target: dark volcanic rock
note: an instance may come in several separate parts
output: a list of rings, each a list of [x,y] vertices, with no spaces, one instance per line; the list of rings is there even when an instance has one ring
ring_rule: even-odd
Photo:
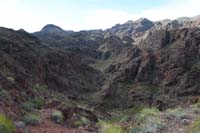
[[[124,24],[119,24],[111,28],[104,31],[100,30],[82,31],[78,32],[66,31],[55,25],[47,25],[41,31],[31,34],[29,34],[23,30],[15,31],[4,28],[0,28],[0,87],[7,89],[17,90],[16,93],[22,91],[31,97],[34,97],[33,89],[36,84],[45,85],[48,89],[61,92],[66,95],[70,99],[74,99],[79,100],[86,99],[95,106],[104,105],[109,105],[109,107],[124,107],[133,106],[139,103],[142,103],[153,106],[158,106],[163,109],[171,103],[177,103],[182,101],[177,99],[186,99],[191,96],[199,96],[200,80],[200,29],[199,31],[200,20],[198,16],[193,18],[181,18],[174,20],[166,20],[157,22],[153,22],[147,19],[143,18],[136,21],[129,21]],[[11,100],[19,102],[22,100],[17,100],[20,95],[17,95]]]
[[[25,90],[31,89],[34,85],[38,84],[47,85],[49,89],[57,90],[71,94],[79,94],[79,92],[89,92],[96,91],[101,82],[100,72],[86,65],[81,63],[80,59],[76,56],[68,53],[63,52],[59,50],[52,49],[44,45],[35,37],[25,32],[15,32],[15,31],[3,28],[0,28],[0,74],[3,78],[8,80],[8,82],[13,82],[13,86],[18,86],[18,88],[22,88]],[[11,84],[5,85],[7,84],[2,84],[3,87],[11,86]],[[2,79],[0,82],[4,82]]]

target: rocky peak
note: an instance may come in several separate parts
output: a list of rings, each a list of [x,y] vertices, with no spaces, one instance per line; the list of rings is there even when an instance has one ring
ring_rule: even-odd
[[[139,23],[143,25],[149,24],[153,25],[153,22],[146,18],[139,18],[139,19],[135,21],[135,23]]]
[[[58,26],[51,24],[47,24],[49,25],[44,26],[41,31],[42,32],[64,32],[64,30]]]
[[[154,22],[151,21],[145,18],[141,18],[135,21],[130,20],[123,24],[118,24],[113,27],[110,29],[109,29],[106,31],[108,35],[109,34],[112,33],[113,34],[121,38],[121,39],[127,36],[130,37],[131,37],[135,34],[137,34],[137,33],[146,31],[152,27],[154,26]]]
[[[189,17],[182,17],[175,19],[180,22],[192,21],[191,20],[191,18]]]

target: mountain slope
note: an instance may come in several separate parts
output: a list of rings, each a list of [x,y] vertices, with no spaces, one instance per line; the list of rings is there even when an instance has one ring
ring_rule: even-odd
[[[32,34],[27,33],[23,30],[16,31],[0,27],[0,111],[9,114],[14,119],[19,120],[21,116],[27,113],[27,102],[29,107],[35,99],[44,100],[45,106],[35,110],[45,110],[45,108],[60,110],[66,117],[65,122],[74,123],[82,118],[93,119],[97,122],[96,114],[101,119],[109,119],[111,115],[108,111],[115,109],[121,109],[151,107],[155,107],[162,110],[187,103],[194,103],[199,101],[200,91],[200,41],[199,16],[191,18],[179,18],[175,20],[166,20],[154,22],[144,18],[134,21],[129,21],[124,24],[118,24],[111,28],[104,31],[100,30],[80,31],[81,32],[66,31],[59,27],[51,24],[45,26],[42,30]],[[72,114],[75,113],[76,117]]]
[[[1,101],[0,104],[6,107],[19,108],[15,111],[20,111],[21,106],[18,106],[25,102],[38,97],[44,98],[48,101],[49,97],[53,94],[59,92],[65,95],[66,99],[69,98],[79,98],[83,97],[80,94],[96,92],[101,84],[103,79],[100,72],[86,65],[81,63],[79,58],[77,56],[64,52],[60,50],[52,49],[44,45],[35,37],[23,31],[16,31],[9,29],[4,28],[0,28],[0,84],[1,92],[0,97]],[[6,99],[10,96],[10,100]]]

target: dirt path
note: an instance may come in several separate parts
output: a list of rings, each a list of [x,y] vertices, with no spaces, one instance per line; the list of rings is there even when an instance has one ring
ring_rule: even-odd
[[[71,129],[63,127],[60,125],[55,123],[50,119],[51,115],[54,110],[50,109],[46,109],[41,111],[42,121],[40,125],[38,126],[29,126],[28,129],[29,133],[77,133],[75,129]]]

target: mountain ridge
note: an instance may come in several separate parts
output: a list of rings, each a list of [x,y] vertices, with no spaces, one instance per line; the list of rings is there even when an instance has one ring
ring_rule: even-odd
[[[46,25],[42,30],[34,33],[29,33],[23,30],[14,30],[0,27],[0,111],[9,116],[14,120],[20,120],[23,115],[40,109],[32,105],[37,99],[44,101],[43,112],[49,112],[45,109],[53,109],[61,111],[65,116],[65,121],[73,127],[77,121],[80,122],[81,118],[87,119],[89,123],[94,125],[98,118],[105,120],[115,116],[113,110],[123,110],[140,107],[147,107],[156,108],[161,111],[174,107],[182,105],[188,105],[199,102],[200,88],[200,22],[198,17],[192,18],[181,18],[173,20],[166,20],[155,22],[149,20],[145,18],[116,25],[106,30],[89,30],[77,32],[64,30],[58,26],[50,24]],[[74,118],[73,111],[77,117]]]

